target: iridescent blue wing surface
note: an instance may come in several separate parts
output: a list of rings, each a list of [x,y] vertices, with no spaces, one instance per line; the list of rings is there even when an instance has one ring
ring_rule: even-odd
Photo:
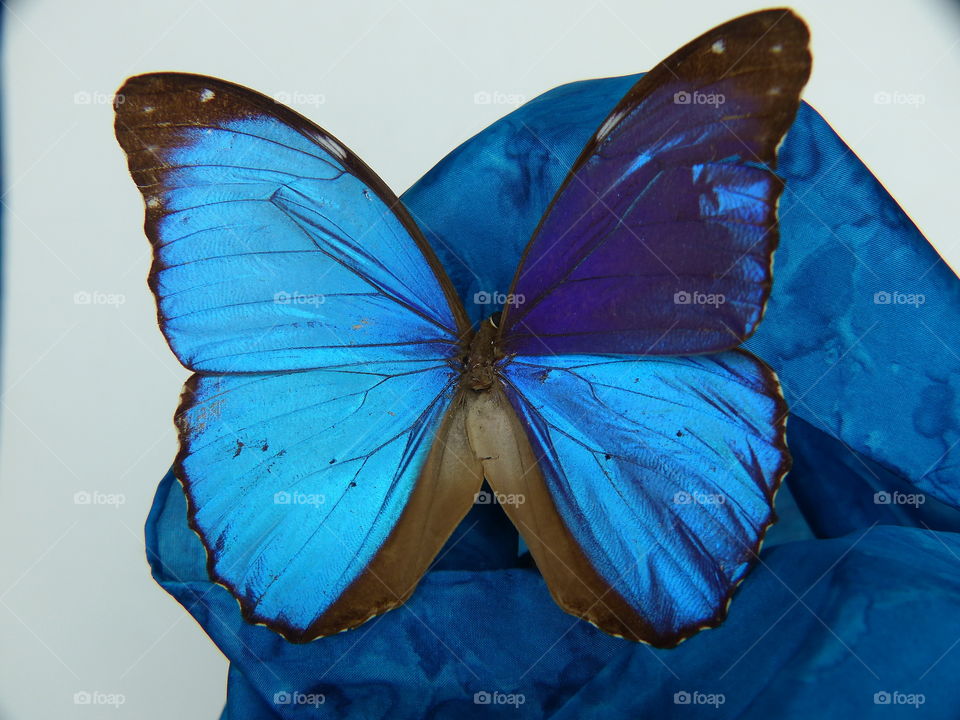
[[[492,478],[494,489],[539,500],[506,508],[524,536],[558,604],[611,633],[667,647],[723,620],[729,599],[754,560],[766,530],[774,522],[773,497],[790,465],[784,437],[786,411],[775,374],[749,353],[735,350],[716,354],[684,357],[634,358],[612,355],[516,356],[504,367],[505,392],[529,441],[537,465],[523,476]]]
[[[405,601],[447,537],[472,504],[483,479],[469,453],[457,404],[452,406],[458,376],[444,363],[404,363],[401,369],[370,364],[361,371],[308,370],[261,374],[197,375],[188,383],[177,418],[181,434],[181,449],[175,468],[187,491],[192,525],[206,543],[210,576],[234,592],[248,621],[267,624],[294,641],[308,640],[350,628]]]
[[[483,479],[472,468],[457,402],[452,404],[460,335],[467,330],[462,307],[416,225],[384,183],[340,142],[296,113],[250,90],[211,78],[174,73],[132,77],[118,93],[116,133],[146,204],[146,232],[155,250],[150,285],[156,296],[161,327],[176,356],[196,374],[188,381],[177,416],[181,448],[174,468],[188,496],[192,525],[206,545],[210,577],[231,589],[249,621],[263,623],[299,642],[348,628],[403,602],[470,504]]]
[[[213,78],[171,73],[131,77],[117,95],[116,134],[146,205],[145,230],[155,250],[149,285],[157,296],[159,321],[174,352],[187,368],[208,372],[262,372],[341,365],[347,357],[357,361],[447,356],[465,326],[461,305],[424,238],[396,197],[366,165],[334,137],[287,108],[258,93]]]
[[[807,28],[791,11],[782,9],[753,13],[721,25],[683,47],[636,82],[588,142],[548,208],[520,262],[504,311],[501,344],[506,351],[527,354],[602,352],[670,355],[712,352],[735,347],[755,330],[770,291],[772,254],[777,242],[776,205],[782,184],[773,172],[777,147],[795,115],[810,68]]]

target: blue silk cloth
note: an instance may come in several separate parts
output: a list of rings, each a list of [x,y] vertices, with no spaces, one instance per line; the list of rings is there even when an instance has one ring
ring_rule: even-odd
[[[146,528],[148,557],[156,580],[189,610],[231,662],[224,720],[318,717],[347,718],[769,718],[919,717],[954,718],[960,705],[960,536],[960,498],[958,393],[960,377],[960,282],[874,177],[813,109],[803,104],[780,150],[778,171],[787,183],[779,206],[781,236],[772,297],[761,328],[745,345],[777,371],[792,411],[787,434],[795,466],[776,502],[781,522],[771,530],[759,563],[735,595],[727,622],[668,651],[608,636],[558,609],[500,507],[476,505],[407,604],[354,630],[301,645],[290,644],[268,629],[243,622],[235,598],[207,578],[204,548],[188,525],[183,490],[170,473],[161,481]],[[436,250],[462,297],[506,291],[526,242],[579,150],[637,76],[566,84],[531,101],[453,151],[402,197]],[[475,323],[495,307],[467,302]]]

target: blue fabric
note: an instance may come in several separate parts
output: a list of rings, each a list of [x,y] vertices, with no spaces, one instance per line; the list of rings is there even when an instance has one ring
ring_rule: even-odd
[[[957,578],[960,484],[949,449],[960,433],[953,390],[960,362],[945,346],[959,347],[960,283],[881,186],[813,109],[803,106],[781,149],[779,171],[788,180],[781,207],[781,248],[776,257],[774,291],[765,320],[747,346],[778,371],[794,413],[787,430],[796,468],[776,503],[781,522],[771,530],[759,565],[741,584],[722,627],[701,633],[673,650],[657,650],[608,636],[558,609],[496,506],[477,506],[445,549],[442,563],[429,572],[407,605],[352,631],[300,646],[287,643],[268,629],[243,623],[236,600],[206,576],[204,549],[188,526],[183,491],[170,474],[161,482],[147,526],[148,554],[156,579],[190,611],[231,661],[225,719],[320,717],[392,718],[553,717],[638,717],[785,718],[916,717],[921,702],[925,717],[955,717],[960,691],[954,679],[960,669],[960,582]],[[581,82],[556,89],[527,104],[455,150],[403,197],[436,249],[475,321],[492,312],[495,292],[505,292],[529,235],[583,143],[636,77]]]
[[[764,323],[745,346],[767,361],[780,376],[791,412],[930,494],[954,505],[960,504],[960,480],[956,467],[960,459],[959,374],[960,361],[954,348],[960,347],[960,282],[871,173],[813,109],[804,104],[780,151],[780,172],[787,183],[780,203],[781,245],[775,259],[774,286]]]

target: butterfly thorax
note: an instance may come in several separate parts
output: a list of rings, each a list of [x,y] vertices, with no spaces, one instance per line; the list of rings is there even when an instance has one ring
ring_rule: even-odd
[[[463,364],[463,383],[472,390],[479,392],[488,391],[494,384],[496,377],[496,365],[501,356],[496,347],[498,328],[496,324],[497,314],[483,321],[471,340]]]

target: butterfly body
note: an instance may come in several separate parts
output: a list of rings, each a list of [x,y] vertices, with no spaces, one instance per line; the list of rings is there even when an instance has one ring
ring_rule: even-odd
[[[489,392],[497,381],[499,372],[498,365],[503,361],[503,355],[496,346],[496,342],[498,329],[496,323],[497,314],[488,318],[481,323],[479,329],[471,336],[463,362],[463,385],[473,391],[478,392]]]
[[[232,592],[246,617],[300,643],[351,628],[406,601],[487,481],[523,538],[558,605],[615,635],[668,647],[720,621],[773,519],[773,497],[790,464],[784,438],[786,410],[774,372],[737,346],[756,328],[769,293],[781,182],[773,172],[777,144],[794,116],[810,67],[806,26],[788,10],[768,10],[725,23],[691,42],[638,81],[591,138],[545,212],[520,261],[507,297],[517,300],[473,329],[457,290],[412,216],[382,180],[340,141],[302,116],[258,93],[214,78],[170,72],[133,77],[120,91],[115,131],[146,204],[146,231],[155,251],[149,286],[156,295],[160,325],[174,353],[192,372],[176,416],[181,448],[174,466],[188,499],[191,524],[208,550],[208,574]]]

